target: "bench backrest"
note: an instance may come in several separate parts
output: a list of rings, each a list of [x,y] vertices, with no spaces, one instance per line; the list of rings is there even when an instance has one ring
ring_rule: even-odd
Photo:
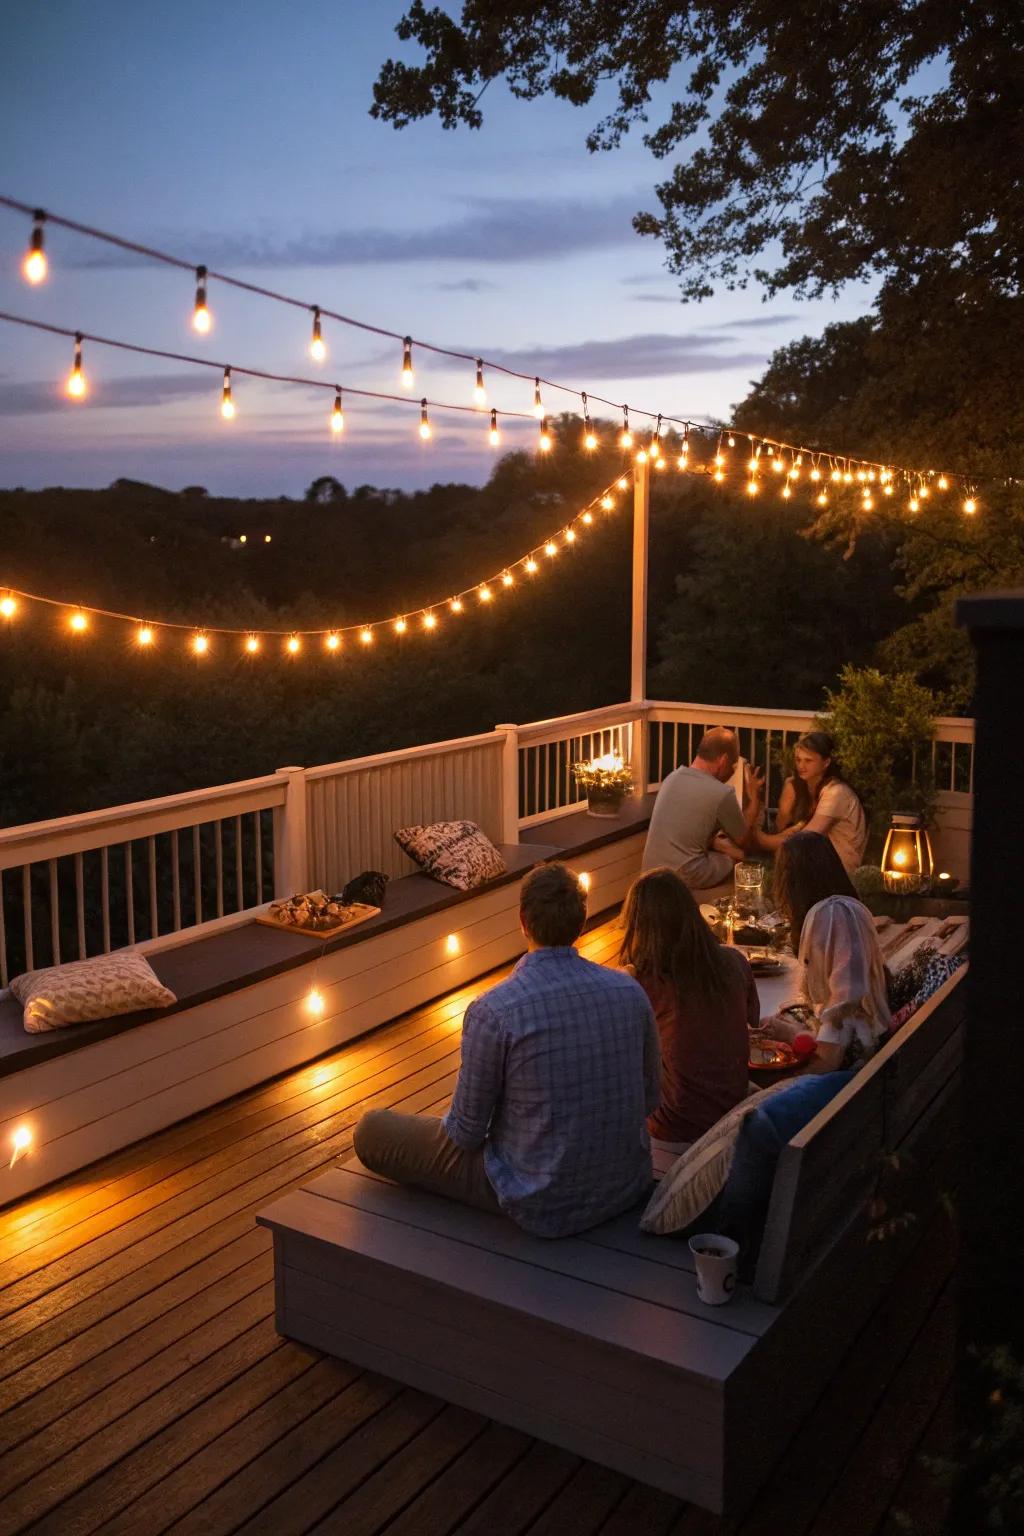
[[[866,1223],[868,1207],[886,1158],[892,1153],[919,1153],[918,1144],[926,1137],[929,1158],[942,1134],[944,1121],[955,1113],[956,1084],[962,1055],[965,990],[961,985],[968,967],[963,965],[851,1082],[782,1151],[775,1176],[755,1282],[755,1292],[763,1301],[781,1302],[837,1238],[859,1219]]]

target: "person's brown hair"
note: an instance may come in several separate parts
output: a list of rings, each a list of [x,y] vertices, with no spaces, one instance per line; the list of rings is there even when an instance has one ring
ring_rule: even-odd
[[[795,950],[799,947],[800,937],[807,914],[814,905],[830,896],[842,895],[856,898],[857,893],[831,841],[820,833],[801,831],[784,840],[776,854],[774,872],[774,897],[779,910],[789,925],[791,941]]]
[[[806,822],[813,816],[822,790],[830,782],[845,782],[844,776],[836,757],[836,746],[833,738],[823,731],[813,730],[803,734],[794,745],[794,752],[800,748],[814,753],[829,761],[821,782],[813,795],[806,782],[794,771],[792,779],[794,798],[793,822]]]
[[[694,897],[678,873],[671,868],[657,868],[641,874],[629,889],[623,909],[623,937],[620,952],[621,963],[631,965],[638,976],[658,976],[671,980],[679,997],[698,994],[707,999],[719,998],[736,985],[736,972],[700,912]]]
[[[577,876],[563,864],[553,863],[535,868],[526,875],[520,887],[520,918],[527,935],[535,944],[547,947],[572,945],[582,932],[587,916],[586,895]]]
[[[696,756],[703,761],[714,763],[718,761],[724,756],[728,756],[734,766],[739,756],[739,743],[735,732],[728,727],[716,726],[707,731],[701,739],[696,750]]]

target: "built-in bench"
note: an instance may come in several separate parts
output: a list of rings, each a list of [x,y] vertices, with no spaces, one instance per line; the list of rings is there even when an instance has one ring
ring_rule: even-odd
[[[618,818],[604,821],[577,812],[524,830],[522,843],[501,846],[508,873],[470,892],[458,892],[416,872],[390,881],[380,916],[326,942],[260,925],[250,916],[236,925],[138,945],[177,1000],[172,1006],[31,1035],[24,1030],[21,1007],[9,993],[0,998],[0,1146],[21,1123],[32,1131],[32,1149],[4,1177],[3,1200],[13,1200],[187,1116],[307,1061],[517,956],[525,948],[518,924],[518,885],[523,874],[539,863],[561,858],[590,875],[591,909],[595,914],[620,902],[639,867],[653,796],[629,801]],[[324,1001],[323,1014],[312,1016],[304,1002],[314,984]]]
[[[636,1211],[572,1239],[551,1242],[529,1237],[507,1220],[383,1181],[352,1160],[277,1201],[257,1218],[274,1233],[278,1330],[283,1334],[465,1406],[720,1513],[747,1504],[925,1228],[943,1189],[954,1183],[965,969],[959,971],[780,1155],[755,1282],[722,1308],[706,1308],[697,1298],[687,1243],[639,1233]],[[904,1176],[884,1215],[873,1196],[894,1155]],[[899,1217],[879,1241],[870,1224]]]

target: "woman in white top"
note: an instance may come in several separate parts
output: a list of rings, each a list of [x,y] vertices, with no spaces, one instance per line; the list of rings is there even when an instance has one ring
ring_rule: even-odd
[[[835,744],[825,732],[811,730],[799,739],[794,750],[794,773],[784,784],[780,797],[774,834],[756,833],[758,845],[766,851],[780,848],[796,831],[807,830],[827,836],[835,849],[847,873],[851,874],[862,863],[867,839],[867,825],[864,810],[856,793],[844,779],[835,757]]]
[[[871,914],[860,902],[831,842],[821,834],[808,831],[796,833],[781,846],[775,864],[775,897],[781,914],[786,918],[801,965],[804,996],[813,1013],[818,1048],[810,1070],[827,1071],[849,1066],[874,1054],[891,1027],[885,968]]]

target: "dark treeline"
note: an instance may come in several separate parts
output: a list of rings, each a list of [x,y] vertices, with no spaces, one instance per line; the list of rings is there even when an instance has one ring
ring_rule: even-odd
[[[441,608],[435,634],[382,635],[370,650],[351,643],[333,659],[309,643],[300,658],[287,660],[269,640],[258,660],[245,659],[236,641],[211,637],[211,655],[200,661],[188,655],[186,635],[159,634],[153,651],[139,652],[127,627],[97,620],[86,638],[68,634],[60,611],[24,603],[0,646],[0,818],[7,825],[265,773],[287,763],[314,764],[611,703],[628,697],[631,492],[618,494],[615,513],[598,513],[586,537],[483,610],[470,601],[460,619]],[[306,500],[231,500],[119,481],[106,491],[59,489],[0,492],[1,584],[162,620],[282,629],[352,624],[420,607],[497,572],[574,515],[624,466],[618,450],[587,457],[578,449],[579,422],[564,418],[556,451],[547,459],[520,452],[504,456],[483,488],[447,483],[416,494],[314,481]],[[894,592],[892,551],[884,535],[862,538],[848,560],[805,536],[809,508],[767,497],[755,505],[692,474],[656,475],[652,506],[650,694],[713,703],[815,708],[845,662],[866,662],[908,610]]]

